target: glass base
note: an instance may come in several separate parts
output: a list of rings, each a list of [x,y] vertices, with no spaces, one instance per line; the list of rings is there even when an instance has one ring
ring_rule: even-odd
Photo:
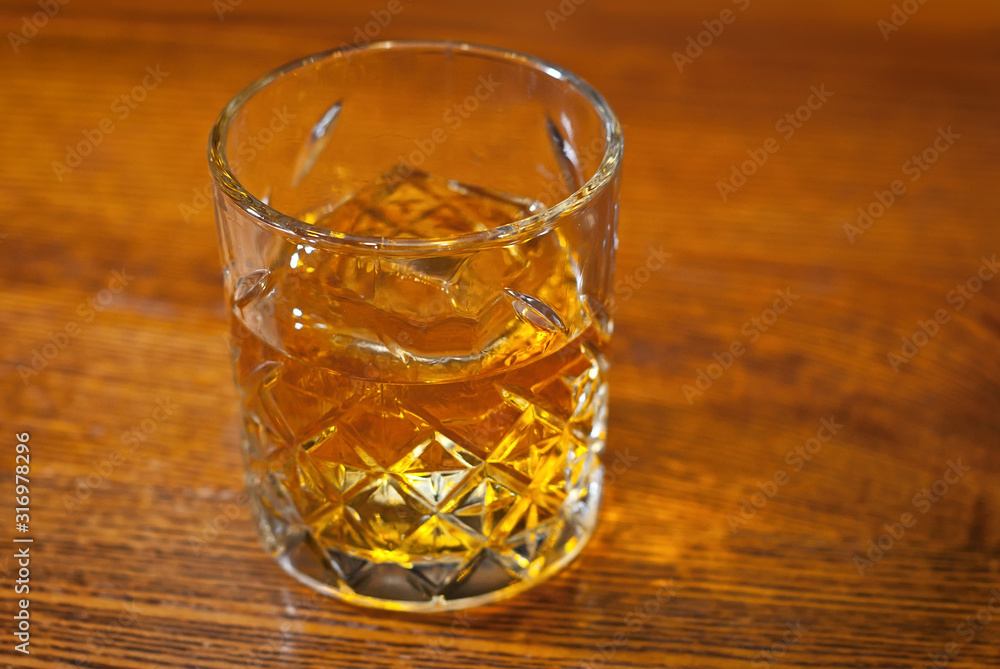
[[[322,594],[354,604],[386,610],[432,612],[452,611],[485,604],[513,596],[549,578],[571,562],[592,536],[602,493],[603,467],[596,465],[591,471],[586,485],[581,487],[579,497],[564,506],[557,520],[510,538],[499,552],[485,545],[471,557],[415,561],[403,564],[390,561],[378,562],[342,551],[321,548],[307,530],[288,525],[286,514],[275,511],[267,501],[275,499],[276,490],[259,480],[248,483],[262,541],[281,567],[298,581]]]

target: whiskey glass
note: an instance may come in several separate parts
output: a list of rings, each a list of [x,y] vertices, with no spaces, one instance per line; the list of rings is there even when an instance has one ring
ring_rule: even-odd
[[[554,574],[576,556],[592,534],[601,497],[608,402],[607,377],[622,140],[620,124],[605,100],[583,80],[559,67],[512,51],[454,42],[383,42],[312,55],[275,70],[244,89],[223,110],[211,132],[209,148],[236,383],[240,395],[246,480],[263,543],[287,573],[318,591],[358,604],[396,610],[448,610],[480,604],[518,593]]]

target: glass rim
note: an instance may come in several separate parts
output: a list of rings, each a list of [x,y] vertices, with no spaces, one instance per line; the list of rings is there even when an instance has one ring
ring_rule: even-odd
[[[335,48],[296,59],[262,76],[237,93],[222,110],[211,129],[208,146],[208,160],[213,181],[229,199],[260,224],[277,232],[301,239],[312,246],[330,249],[372,250],[389,254],[442,251],[457,252],[506,245],[541,235],[555,227],[559,220],[585,206],[600,194],[617,173],[622,160],[624,139],[619,119],[603,96],[584,80],[566,69],[530,55],[503,48],[448,40],[392,40]],[[600,117],[605,131],[606,150],[596,171],[577,190],[547,209],[504,225],[481,231],[436,238],[402,239],[359,235],[334,231],[308,223],[271,207],[246,189],[232,172],[226,150],[230,127],[237,114],[251,98],[270,84],[291,72],[312,64],[360,51],[390,50],[450,52],[459,51],[499,60],[522,62],[554,79],[566,82],[583,95]]]

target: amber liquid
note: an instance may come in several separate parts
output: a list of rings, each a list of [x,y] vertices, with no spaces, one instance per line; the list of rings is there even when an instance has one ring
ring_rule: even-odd
[[[555,231],[523,245],[417,259],[374,253],[333,253],[299,245],[276,250],[272,268],[240,279],[233,302],[233,335],[237,379],[244,401],[246,452],[266,539],[292,573],[343,597],[437,604],[521,589],[572,557],[589,535],[599,492],[597,455],[604,443],[606,400],[604,339],[577,291],[576,268],[562,238]],[[337,231],[396,238],[442,237],[494,227],[531,214],[532,204],[416,172],[405,179],[390,175],[347,200],[310,213],[304,219]]]

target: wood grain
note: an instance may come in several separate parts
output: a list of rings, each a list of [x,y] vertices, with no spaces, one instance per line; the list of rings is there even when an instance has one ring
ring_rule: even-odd
[[[350,40],[386,3],[242,2],[220,20],[210,0],[143,4],[122,0],[71,1],[24,43],[0,46],[0,461],[4,504],[12,504],[14,432],[30,431],[32,450],[31,656],[15,653],[10,616],[0,621],[2,663],[18,667],[698,667],[914,667],[949,649],[951,667],[1000,666],[1000,622],[969,624],[1000,588],[1000,280],[988,280],[961,307],[947,296],[1000,251],[997,186],[1000,181],[1000,6],[987,1],[928,2],[885,40],[877,22],[891,17],[893,3],[675,2],[588,0],[550,28],[551,2],[407,2],[378,38],[461,38],[529,51],[573,69],[605,93],[627,127],[609,458],[632,463],[610,484],[596,539],[568,572],[515,600],[457,615],[400,615],[362,610],[317,597],[284,575],[258,545],[241,499],[240,463],[213,216],[197,195],[209,183],[203,146],[218,109],[246,82],[288,60]],[[908,189],[852,244],[843,227],[898,178]],[[779,148],[724,202],[716,185],[771,137]],[[680,73],[672,57],[728,7],[736,18]],[[115,127],[73,171],[58,176],[52,165],[107,117]],[[852,559],[909,511],[915,522],[862,575]],[[895,372],[887,357],[940,309],[949,319]],[[915,182],[904,166],[949,127],[961,137]],[[19,370],[72,320],[80,329],[39,373],[23,381]],[[812,85],[830,90],[831,97],[787,139],[775,124],[808,100]],[[5,613],[14,609],[11,512],[4,512],[0,568]],[[124,119],[114,101],[141,84],[148,65],[168,73]],[[0,2],[2,32],[19,32],[38,4]],[[933,503],[919,496],[959,460],[970,469]],[[734,532],[730,524],[761,484],[775,493]],[[789,308],[754,338],[779,290],[795,295]],[[725,371],[709,366],[735,343],[745,349]],[[684,391],[700,373],[720,373],[698,397]],[[829,441],[812,443],[824,419],[843,425]],[[670,260],[657,272],[641,269],[660,247]],[[115,271],[134,276],[119,293],[106,293]],[[795,448],[817,451],[797,472]]]

